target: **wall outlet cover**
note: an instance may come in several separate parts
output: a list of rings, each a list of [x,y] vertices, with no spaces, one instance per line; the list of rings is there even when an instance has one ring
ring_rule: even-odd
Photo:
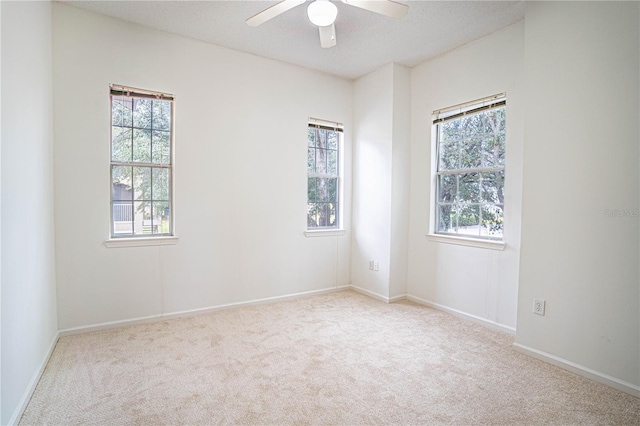
[[[543,316],[545,315],[546,301],[542,299],[534,299],[533,312],[535,314]]]

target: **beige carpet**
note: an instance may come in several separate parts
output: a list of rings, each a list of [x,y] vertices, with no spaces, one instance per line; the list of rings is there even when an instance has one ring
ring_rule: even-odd
[[[498,424],[591,424],[640,425],[640,400],[516,352],[511,348],[512,338],[439,311],[405,302],[388,305],[349,291],[211,313],[195,317],[61,338],[20,424],[82,425],[317,424]]]

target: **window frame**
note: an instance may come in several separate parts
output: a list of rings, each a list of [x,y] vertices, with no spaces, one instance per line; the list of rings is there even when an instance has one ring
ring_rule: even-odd
[[[344,127],[342,123],[328,121],[310,117],[307,124],[306,130],[312,129],[319,129],[333,131],[338,134],[337,149],[336,148],[337,157],[336,174],[324,173],[310,173],[308,166],[308,152],[309,146],[307,140],[306,151],[307,164],[306,183],[306,204],[305,219],[306,223],[305,230],[305,236],[309,237],[320,236],[342,235],[346,232],[343,227],[343,179],[344,171],[343,167],[344,147]],[[309,227],[308,223],[309,215],[309,178],[336,178],[336,194],[335,201],[336,205],[335,222],[334,226],[327,226]]]
[[[439,201],[439,176],[446,175],[459,175],[465,171],[473,173],[503,172],[503,186],[506,181],[506,143],[507,125],[505,117],[505,156],[503,166],[489,168],[480,166],[472,168],[462,168],[443,171],[439,170],[440,164],[440,144],[439,125],[444,122],[460,118],[466,115],[471,115],[498,108],[506,107],[506,93],[500,93],[495,95],[433,111],[433,118],[431,128],[431,138],[432,142],[431,159],[432,180],[431,185],[429,230],[427,236],[430,241],[475,247],[502,250],[506,247],[504,221],[501,237],[495,237],[457,233],[443,232],[438,231],[438,207],[441,203]],[[506,198],[502,207],[504,217]],[[482,204],[481,199],[477,203]]]
[[[175,231],[175,204],[174,189],[175,181],[174,177],[175,165],[175,98],[171,94],[113,84],[109,84],[110,125],[109,138],[109,200],[110,212],[109,237],[105,242],[106,247],[123,247],[176,244],[178,240]],[[163,169],[168,170],[168,186],[169,226],[169,232],[144,234],[135,234],[134,220],[132,220],[132,233],[115,233],[114,210],[114,201],[113,178],[113,167],[131,167],[133,172],[133,168],[138,167],[149,168],[152,176],[155,169]],[[152,156],[148,162],[142,161],[134,161],[133,157],[128,161],[118,161],[113,159],[113,109],[114,99],[122,96],[130,98],[158,100],[170,102],[170,124],[167,129],[155,129],[151,126],[150,131],[169,131],[169,158],[167,163],[155,162]],[[132,194],[132,208],[135,209],[135,194]],[[153,195],[149,200],[144,201],[154,203]],[[131,130],[136,129],[131,122]]]

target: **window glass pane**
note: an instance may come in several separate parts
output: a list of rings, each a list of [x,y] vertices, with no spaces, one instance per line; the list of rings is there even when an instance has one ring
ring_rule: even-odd
[[[326,164],[327,162],[327,151],[324,149],[316,149],[316,173],[320,173],[323,174],[327,172]]]
[[[132,129],[118,126],[112,126],[112,161],[125,162],[131,161],[132,157]]]
[[[506,142],[504,133],[500,134],[494,135],[489,135],[485,138],[484,143],[485,147],[484,152],[484,163],[486,167],[504,167],[505,163],[505,148]]]
[[[127,126],[132,127],[132,99],[124,97],[114,96],[112,102],[112,125]]]
[[[481,135],[468,135],[462,142],[460,148],[460,168],[476,168],[480,166],[483,158],[483,144],[482,146],[483,139]]]
[[[157,234],[170,234],[170,206],[169,202],[153,202],[152,205],[153,216],[152,217],[152,233]]]
[[[459,165],[459,134],[457,133],[459,125],[458,120],[452,120],[454,121],[445,122],[438,125],[439,137],[439,148],[438,153],[439,157],[438,166],[438,170],[450,170],[457,169]]]
[[[308,147],[315,147],[315,142],[316,134],[315,129],[311,128],[308,128]]]
[[[153,114],[152,119],[152,123],[153,129],[164,130],[170,130],[171,126],[171,102],[167,101],[152,101],[152,110]]]
[[[327,211],[328,217],[327,215],[328,225],[326,226],[336,226],[337,224],[337,204],[333,203],[328,203],[327,206]]]
[[[457,225],[457,218],[455,210],[454,205],[450,204],[437,205],[436,220],[436,231],[438,232],[449,233],[454,232]]]
[[[158,164],[170,164],[170,132],[166,131],[153,131],[152,148],[152,162]]]
[[[112,200],[133,200],[132,187],[132,168],[124,166],[112,166]]]
[[[487,122],[486,130],[485,149],[485,164],[490,167],[495,167],[504,166],[506,141],[505,137],[506,113],[506,109],[503,107],[489,111],[484,114]]]
[[[317,201],[317,195],[316,178],[308,178],[308,202],[311,203]]]
[[[152,168],[152,194],[153,201],[170,201],[170,190],[169,173],[169,169],[163,168]]]
[[[503,234],[504,213],[502,207],[498,205],[482,205],[482,222],[481,235],[486,237],[497,238],[501,238]]]
[[[307,167],[308,173],[314,173],[315,171],[315,158],[316,154],[314,148],[308,148],[308,152]]]
[[[331,201],[331,189],[334,184],[332,181],[335,179],[323,178],[317,178],[317,200],[322,202],[326,202]]]
[[[152,107],[152,101],[148,99],[133,98],[133,127],[138,128],[151,129]]]
[[[124,235],[133,233],[133,202],[114,201],[112,205],[113,230],[114,234]]]
[[[151,167],[133,167],[134,196],[134,200],[151,200]]]
[[[473,115],[465,116],[453,121],[458,123],[458,127],[457,132],[461,139],[467,139],[476,133],[477,135],[479,119],[478,121],[478,114]]]
[[[437,202],[451,202],[455,201],[456,194],[457,190],[457,175],[438,175],[438,197]]]
[[[133,131],[133,162],[151,162],[151,130],[135,129]]]
[[[457,217],[458,227],[457,232],[460,234],[475,236],[480,236],[480,208],[479,204],[474,203],[458,204],[458,219]]]
[[[476,203],[480,201],[480,190],[479,173],[466,173],[458,175],[458,192],[457,201],[472,202]]]
[[[333,150],[337,150],[338,148],[338,132],[332,131],[327,131],[327,148]]]
[[[337,216],[337,204],[331,203],[309,203],[307,207],[307,228],[326,227],[334,227],[338,225]]]
[[[319,212],[318,223],[320,227],[325,227],[329,225],[328,214],[327,203],[319,203],[318,206]]]
[[[327,148],[327,131],[323,129],[316,129],[316,147],[324,149]]]
[[[325,179],[327,180],[327,184],[328,194],[327,201],[329,201],[335,203],[338,201],[338,179],[336,178],[328,178],[330,179]]]
[[[313,228],[318,226],[319,218],[319,211],[318,204],[316,203],[308,203],[307,210],[307,227],[309,228]]]
[[[133,218],[133,202],[129,201],[114,201],[113,206],[113,218],[114,222],[127,222],[131,223]]]
[[[338,173],[338,153],[337,151],[329,150],[331,151],[327,151],[327,173],[333,175],[337,175]]]
[[[504,171],[499,171],[495,172],[482,174],[482,201],[499,204],[504,204]]]
[[[487,111],[476,114],[478,118],[478,123],[474,132],[477,135],[482,137],[483,135],[491,133],[490,132],[490,128],[488,120]]]
[[[137,235],[152,234],[152,230],[151,209],[152,206],[150,201],[141,201],[139,202],[134,202],[134,234]]]
[[[496,108],[489,111],[486,114],[488,122],[488,127],[491,131],[492,134],[498,134],[506,132],[506,107],[502,106],[503,107]]]

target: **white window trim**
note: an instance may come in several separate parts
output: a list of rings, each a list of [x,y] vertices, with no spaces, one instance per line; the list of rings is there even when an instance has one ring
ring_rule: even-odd
[[[108,239],[104,241],[104,245],[108,248],[129,247],[160,246],[167,245],[174,245],[178,243],[180,237],[174,236],[159,236],[157,237],[141,237]]]
[[[468,237],[463,235],[457,236],[449,234],[436,233],[437,165],[437,152],[438,146],[436,125],[431,124],[431,179],[429,209],[429,230],[426,236],[427,239],[434,242],[488,249],[503,251],[507,245],[503,234],[502,240],[496,240]],[[506,98],[506,91],[499,94],[478,100],[473,101],[451,107],[433,111],[433,117],[438,116],[443,113],[449,113],[454,110],[464,110],[467,106],[479,103],[485,101],[490,102],[497,98]]]
[[[504,241],[484,240],[480,239],[460,237],[443,234],[430,233],[426,235],[427,239],[434,242],[442,243],[487,249],[503,251],[507,246]]]
[[[308,230],[303,233],[307,237],[320,237],[339,236],[346,235],[347,231],[344,229],[337,229],[332,228],[328,229]]]

